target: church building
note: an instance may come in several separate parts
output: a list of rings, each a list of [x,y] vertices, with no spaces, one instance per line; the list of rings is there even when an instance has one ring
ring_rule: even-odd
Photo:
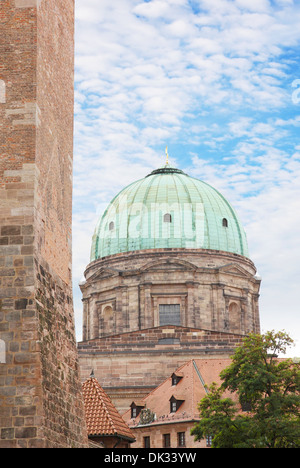
[[[84,274],[85,279],[80,285],[83,298],[83,341],[78,344],[79,358],[82,380],[86,379],[93,372],[122,415],[129,407],[132,402],[143,398],[164,381],[174,370],[192,359],[228,359],[246,334],[260,332],[258,297],[261,284],[254,264],[250,259],[245,231],[233,207],[215,188],[171,166],[167,160],[165,165],[126,187],[113,199],[97,223],[92,241],[91,257]]]

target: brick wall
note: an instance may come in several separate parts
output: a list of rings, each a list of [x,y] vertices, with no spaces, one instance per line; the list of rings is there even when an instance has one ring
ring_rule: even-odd
[[[73,53],[74,5],[72,0],[3,0],[0,5],[0,152],[0,341],[5,350],[1,352],[0,371],[0,448],[29,447],[86,447],[87,441],[75,338],[71,282],[71,235],[73,115]]]
[[[145,448],[144,439],[148,438],[150,444],[150,448],[164,448],[164,435],[168,434],[169,436],[170,444],[169,449],[173,448],[177,449],[196,448],[207,448],[206,440],[195,441],[193,436],[190,434],[191,430],[194,426],[196,421],[192,421],[188,422],[181,422],[170,424],[162,424],[160,425],[156,424],[145,426],[130,427],[136,437],[136,441],[130,446],[133,448]],[[184,434],[184,444],[180,447],[179,436],[180,432]],[[154,462],[159,460],[156,459],[154,454],[150,460]]]
[[[110,397],[117,408],[122,414],[127,410],[132,402],[143,398],[166,379],[179,367],[192,359],[227,358],[232,355],[236,347],[241,344],[243,337],[242,335],[209,331],[182,327],[165,326],[86,341],[78,343],[79,358],[82,380],[88,378],[92,370],[101,385]]]

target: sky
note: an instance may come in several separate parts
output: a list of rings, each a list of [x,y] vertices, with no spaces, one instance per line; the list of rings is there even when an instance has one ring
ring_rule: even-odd
[[[78,285],[89,262],[92,237],[97,221],[111,200],[121,189],[165,164],[165,149],[167,145],[171,164],[192,176],[207,182],[221,192],[235,208],[247,233],[250,255],[262,279],[260,294],[261,331],[286,331],[296,343],[287,353],[287,357],[300,356],[299,292],[300,288],[300,43],[300,0],[77,0],[75,32],[75,111],[74,134],[73,239],[73,281],[76,333],[78,341],[82,341],[82,312],[81,293]]]

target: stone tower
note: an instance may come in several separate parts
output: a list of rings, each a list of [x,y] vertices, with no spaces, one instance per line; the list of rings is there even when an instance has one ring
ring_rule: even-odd
[[[73,131],[73,102],[74,0],[1,0],[0,7],[0,151],[0,371],[0,447],[48,448],[87,447],[87,440],[75,337],[71,282],[72,159]]]

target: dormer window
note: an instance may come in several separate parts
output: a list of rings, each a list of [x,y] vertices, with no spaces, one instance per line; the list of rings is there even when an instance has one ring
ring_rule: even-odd
[[[144,407],[144,405],[142,404],[137,404],[133,402],[130,407],[131,407],[131,418],[135,418],[138,417],[141,411]]]
[[[172,413],[177,411],[177,401],[175,400],[176,401],[171,401],[170,404],[170,412]]]
[[[222,226],[227,228],[228,226],[228,220],[225,218],[223,218],[222,222]]]
[[[183,399],[179,399],[172,396],[169,401],[170,401],[170,411],[171,413],[175,413],[179,408],[185,400]]]
[[[164,215],[164,222],[166,223],[170,223],[172,222],[172,218],[171,214],[167,213]]]
[[[173,386],[177,385],[182,378],[182,376],[181,376],[177,374],[177,376],[174,372],[171,377],[172,379],[172,386]]]
[[[115,227],[114,222],[110,222],[109,225],[109,231],[115,230],[114,229],[114,225]]]

